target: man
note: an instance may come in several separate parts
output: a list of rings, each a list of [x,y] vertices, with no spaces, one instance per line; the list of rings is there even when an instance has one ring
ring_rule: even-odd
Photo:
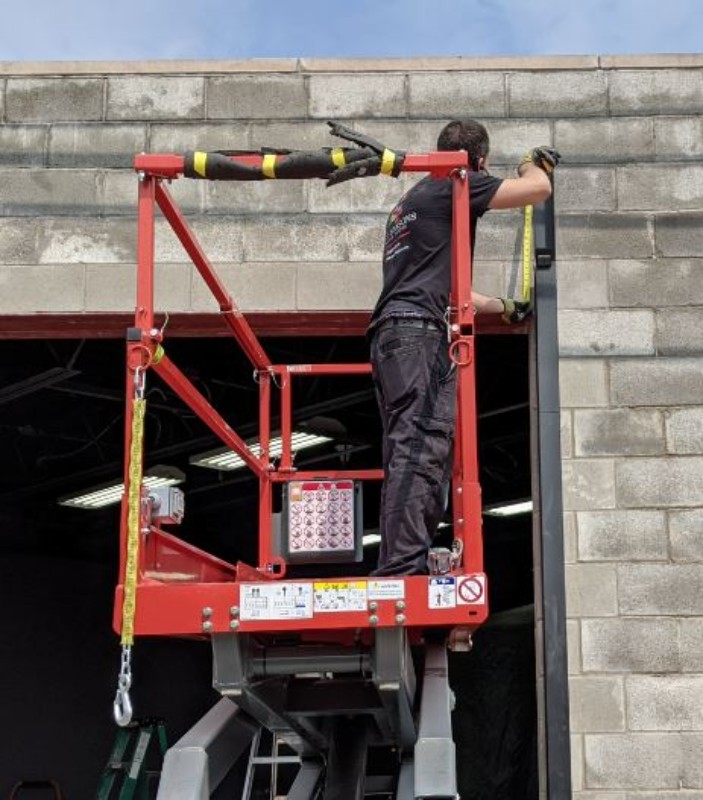
[[[427,574],[427,553],[444,510],[446,489],[451,471],[451,452],[454,428],[456,375],[448,353],[446,319],[451,280],[452,180],[426,177],[408,191],[393,209],[387,223],[383,259],[383,288],[372,316],[369,332],[373,378],[383,426],[383,464],[386,476],[382,487],[380,529],[382,539],[378,567],[372,574],[382,576]],[[548,175],[560,159],[552,148],[535,148],[520,162],[517,178],[500,179],[487,174],[489,139],[486,129],[473,119],[451,121],[440,133],[436,148],[441,151],[466,150],[469,160],[471,246],[473,250],[477,220],[489,209],[513,208],[541,202],[551,195],[551,184]],[[473,293],[477,313],[501,312],[508,323],[522,320],[529,310],[527,305]]]

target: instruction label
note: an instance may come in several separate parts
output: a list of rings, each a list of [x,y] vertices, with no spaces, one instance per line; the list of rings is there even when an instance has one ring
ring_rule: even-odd
[[[368,588],[368,600],[399,599],[404,599],[405,595],[405,584],[403,580],[388,579],[390,580],[370,580],[367,582]]]
[[[452,577],[434,577],[429,579],[428,584],[428,607],[432,609],[456,607],[456,579]]]
[[[313,617],[313,595],[311,583],[301,583],[261,582],[252,584],[242,584],[240,590],[240,619],[245,620],[271,620],[304,619]]]
[[[313,607],[315,613],[361,611],[365,611],[367,607],[367,590],[365,581],[343,581],[341,582],[314,582],[313,587],[314,594]]]
[[[460,578],[457,589],[457,602],[464,605],[481,604],[485,602],[485,582],[486,580],[484,575],[479,574]]]

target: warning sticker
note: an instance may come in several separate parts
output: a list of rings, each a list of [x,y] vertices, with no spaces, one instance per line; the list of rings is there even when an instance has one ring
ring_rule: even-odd
[[[367,607],[366,581],[343,581],[341,582],[317,582],[313,583],[314,593],[314,611],[318,613],[356,611],[365,611]]]
[[[312,587],[309,583],[301,583],[261,582],[252,584],[242,584],[240,590],[240,619],[245,620],[278,620],[311,618],[313,614]]]
[[[368,588],[368,600],[397,599],[404,599],[405,593],[405,584],[403,580],[370,580],[367,582]]]
[[[436,578],[430,578],[428,582],[428,608],[448,608],[456,606],[456,580],[452,577]]]
[[[457,590],[457,600],[458,604],[481,604],[485,602],[485,575],[476,575],[466,576],[459,579]]]

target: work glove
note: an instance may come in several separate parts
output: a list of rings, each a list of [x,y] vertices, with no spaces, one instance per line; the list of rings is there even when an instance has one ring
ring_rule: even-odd
[[[532,306],[529,302],[518,301],[510,298],[500,298],[504,306],[504,312],[501,316],[504,323],[511,324],[518,324],[524,321],[533,311]]]
[[[535,165],[542,169],[546,174],[551,174],[560,161],[561,157],[558,151],[554,148],[550,146],[540,146],[531,149],[525,153],[518,165],[518,171],[522,165],[530,163]]]
[[[358,156],[362,156],[338,168],[328,175],[327,186],[332,186],[357,177],[369,177],[383,173],[393,177],[399,177],[405,157],[404,151],[392,151],[370,136],[357,132],[337,122],[329,121],[330,133],[335,136],[345,139],[359,146]]]

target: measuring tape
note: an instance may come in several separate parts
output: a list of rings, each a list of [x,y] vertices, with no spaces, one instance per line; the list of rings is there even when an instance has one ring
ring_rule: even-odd
[[[533,216],[533,205],[526,205],[523,212],[524,220],[522,251],[522,276],[521,299],[524,302],[528,302],[531,298],[532,276],[533,252],[533,228],[532,224]]]

